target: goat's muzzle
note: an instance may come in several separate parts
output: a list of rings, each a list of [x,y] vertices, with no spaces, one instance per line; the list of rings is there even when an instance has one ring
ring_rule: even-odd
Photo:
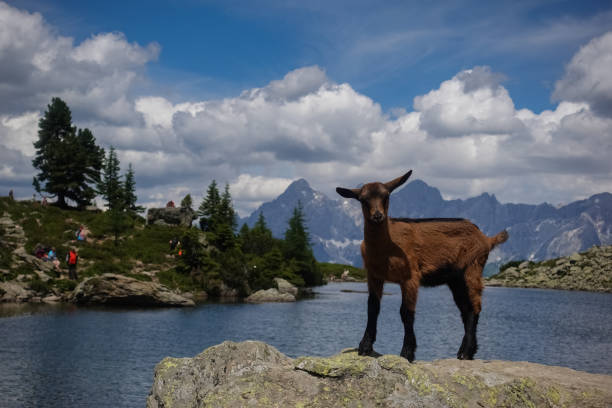
[[[385,218],[384,214],[382,212],[378,211],[376,211],[372,218],[371,218],[373,222],[379,224],[383,222]]]

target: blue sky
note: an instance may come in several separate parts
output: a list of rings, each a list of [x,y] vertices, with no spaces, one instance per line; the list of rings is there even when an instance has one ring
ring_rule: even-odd
[[[426,2],[316,1],[154,1],[25,1],[0,2],[0,16],[8,19],[0,34],[0,98],[6,102],[0,110],[0,141],[5,149],[0,177],[0,187],[13,186],[24,196],[31,194],[31,136],[50,96],[61,96],[73,110],[75,125],[91,128],[103,147],[116,146],[123,164],[134,162],[141,201],[149,206],[188,192],[198,197],[211,179],[230,183],[237,205],[243,214],[282,191],[290,181],[303,176],[316,188],[331,194],[336,183],[350,185],[367,180],[393,178],[407,167],[415,169],[415,176],[440,188],[446,197],[464,197],[489,191],[505,202],[566,202],[612,188],[605,155],[611,153],[610,94],[606,66],[612,35],[612,4],[608,1],[529,1],[495,2],[439,1],[433,6]]]
[[[151,78],[164,87],[169,96],[198,98],[232,96],[247,88],[262,86],[296,68],[313,65],[320,65],[334,81],[350,83],[355,90],[372,98],[386,109],[398,107],[409,109],[415,96],[426,93],[459,71],[478,65],[487,65],[507,76],[505,84],[518,108],[528,108],[537,112],[554,107],[550,97],[554,82],[563,72],[563,67],[583,43],[612,29],[612,4],[608,1],[522,1],[498,2],[440,1],[433,7],[424,2],[322,1],[149,1],[120,1],[90,2],[63,0],[59,1],[18,1],[9,3],[33,11],[40,11],[62,34],[83,41],[94,33],[118,31],[124,33],[129,41],[145,44],[155,41],[161,45],[160,59],[148,67]]]

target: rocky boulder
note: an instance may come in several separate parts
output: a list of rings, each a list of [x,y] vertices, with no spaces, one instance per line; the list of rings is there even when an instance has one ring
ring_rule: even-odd
[[[27,302],[31,300],[31,298],[35,296],[35,292],[28,288],[26,283],[20,282],[9,281],[7,282],[0,282],[0,302],[15,303]]]
[[[169,208],[149,208],[147,214],[147,224],[170,225],[191,226],[192,221],[196,219],[197,217],[194,211],[187,207],[173,207]]]
[[[289,294],[295,297],[299,296],[298,295],[298,289],[297,287],[286,280],[281,278],[274,278],[274,281],[276,286],[278,290],[281,294]]]
[[[332,357],[303,357],[291,359],[265,343],[250,341],[237,343],[227,341],[207,349],[193,358],[165,358],[155,367],[154,382],[147,400],[147,408],[190,407],[430,407],[607,407],[612,404],[612,376],[591,374],[570,369],[524,362],[443,360],[412,363],[396,355],[385,355],[376,357],[358,356],[356,350],[346,350]]]
[[[99,276],[88,278],[81,282],[74,290],[69,300],[75,303],[82,304],[97,304],[127,306],[195,306],[193,301],[175,293],[165,286],[158,283],[147,281],[142,281],[129,277],[121,275],[107,273]]]
[[[281,302],[296,302],[296,297],[289,293],[281,293],[277,288],[271,288],[266,290],[260,290],[255,292],[246,298],[245,301],[249,303],[258,303]]]

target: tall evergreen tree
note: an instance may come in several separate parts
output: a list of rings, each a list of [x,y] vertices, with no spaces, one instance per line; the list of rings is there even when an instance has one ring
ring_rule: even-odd
[[[123,184],[120,178],[119,172],[120,170],[120,163],[113,146],[111,146],[104,163],[103,176],[98,186],[98,191],[107,202],[108,209],[122,211],[126,208],[126,196]]]
[[[251,230],[241,231],[241,235],[243,252],[253,254],[259,256],[263,256],[277,246],[271,231],[267,226],[262,212],[260,212],[258,218],[258,219]]]
[[[303,278],[306,285],[310,286],[322,284],[322,275],[318,267],[312,251],[308,233],[304,218],[303,209],[300,201],[294,210],[292,216],[288,222],[289,226],[285,234],[284,251],[285,258],[292,261],[294,272]]]
[[[200,205],[196,214],[201,217],[200,220],[200,225],[203,230],[213,230],[215,225],[218,220],[217,218],[221,201],[216,181],[214,179],[208,187],[206,196]]]
[[[66,103],[59,98],[53,98],[39,123],[38,139],[33,143],[36,149],[35,156],[32,162],[33,166],[40,171],[33,179],[33,184],[37,192],[45,192],[57,197],[58,205],[65,207],[67,198],[73,200],[80,207],[88,205],[95,196],[95,190],[90,184],[97,183],[102,165],[104,150],[95,144],[95,138],[89,129],[78,130],[72,124],[72,119],[70,110]]]
[[[229,189],[229,184],[226,184],[219,206],[219,217],[221,223],[230,227],[234,232],[237,226],[235,210],[233,208],[231,196]]]
[[[124,189],[124,204],[127,211],[133,214],[143,212],[145,208],[136,204],[137,198],[135,191],[135,180],[134,171],[131,163],[129,163],[127,172],[124,176],[123,191]]]

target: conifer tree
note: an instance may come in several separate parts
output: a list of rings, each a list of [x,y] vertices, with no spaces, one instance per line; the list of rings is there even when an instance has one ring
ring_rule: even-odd
[[[98,191],[107,202],[108,209],[122,211],[126,208],[126,196],[123,184],[119,176],[120,164],[113,146],[111,146],[108,155],[105,160],[102,179],[98,186]]]
[[[236,220],[236,215],[232,205],[232,201],[231,196],[229,189],[229,184],[226,184],[219,206],[218,212],[221,223],[230,227],[233,233],[235,230],[237,225]]]
[[[121,181],[119,173],[120,169],[120,164],[113,146],[111,146],[108,155],[105,160],[102,180],[100,182],[98,186],[98,190],[107,203],[108,210],[105,215],[109,218],[110,227],[114,235],[114,244],[118,245],[120,233],[124,231],[129,225],[130,220],[125,212],[126,208],[126,191],[123,182]]]
[[[96,145],[94,136],[89,129],[77,129],[72,124],[72,119],[70,110],[65,102],[59,98],[53,98],[39,123],[38,139],[33,143],[36,149],[35,156],[32,162],[33,166],[40,171],[33,179],[33,184],[37,192],[45,192],[57,197],[58,206],[67,207],[66,199],[71,199],[80,207],[88,205],[95,196],[95,190],[90,184],[96,184],[99,180],[100,172],[104,155],[104,150]]]
[[[214,181],[213,179],[207,190],[207,194],[206,196],[200,205],[196,213],[200,218],[200,225],[203,230],[213,230],[217,220],[218,210],[221,200],[215,179]]]
[[[276,245],[271,231],[267,226],[262,212],[260,212],[257,220],[252,229],[250,230],[246,239],[243,238],[243,251],[259,256],[263,256],[268,252],[272,250]]]
[[[322,284],[322,275],[318,267],[312,251],[309,239],[309,235],[305,223],[302,204],[299,201],[293,212],[293,215],[288,222],[289,226],[285,234],[284,247],[284,252],[285,258],[291,261],[295,273],[302,277],[306,285],[310,286]]]
[[[190,194],[187,194],[182,200],[180,204],[181,207],[192,209],[193,201],[192,203],[192,198]]]
[[[123,189],[124,191],[124,205],[126,210],[132,214],[139,213],[144,211],[144,207],[136,205],[137,197],[135,191],[135,180],[134,171],[131,163],[129,163],[128,170],[124,177]]]
[[[212,230],[215,235],[214,244],[220,249],[224,251],[235,246],[237,244],[234,233],[236,226],[235,212],[233,208],[228,184],[226,184],[225,189],[218,207],[216,211],[215,219]]]

